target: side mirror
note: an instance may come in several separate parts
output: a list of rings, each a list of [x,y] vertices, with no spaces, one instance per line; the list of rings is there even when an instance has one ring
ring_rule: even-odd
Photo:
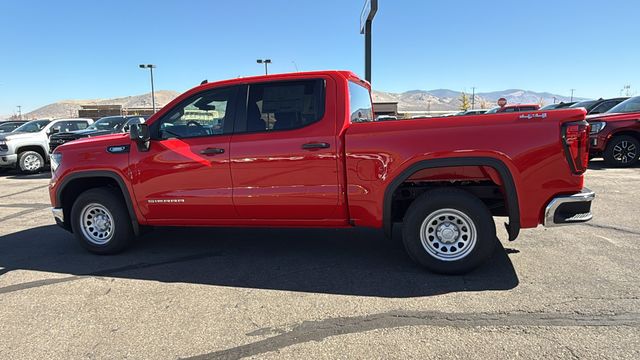
[[[52,135],[60,132],[60,128],[54,128],[56,127],[49,129],[49,135]]]
[[[150,135],[149,128],[147,124],[131,124],[129,129],[130,133],[130,139],[136,143],[139,151],[148,151],[150,144]]]

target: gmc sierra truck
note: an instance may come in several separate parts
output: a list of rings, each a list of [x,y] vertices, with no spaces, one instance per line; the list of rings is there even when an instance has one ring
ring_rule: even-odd
[[[87,250],[100,254],[121,252],[144,227],[176,226],[273,227],[329,228],[366,227],[380,228],[390,237],[394,223],[402,223],[402,239],[407,252],[417,262],[432,271],[451,274],[465,273],[489,259],[497,242],[494,216],[508,217],[508,238],[514,241],[522,228],[580,223],[590,220],[594,193],[583,187],[583,176],[588,164],[589,127],[583,109],[519,113],[375,122],[369,84],[348,71],[323,71],[242,78],[200,85],[181,95],[142,124],[132,124],[130,134],[114,134],[69,142],[57,148],[51,158],[53,175],[49,187],[55,222],[72,233]]]

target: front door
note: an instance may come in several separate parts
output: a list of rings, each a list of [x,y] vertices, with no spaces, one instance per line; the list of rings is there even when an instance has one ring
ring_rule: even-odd
[[[305,220],[336,219],[345,216],[339,212],[339,201],[341,191],[338,170],[335,109],[333,101],[327,102],[332,106],[326,106],[325,98],[334,99],[333,85],[328,78],[315,80],[283,81],[248,85],[247,107],[231,141],[231,168],[234,190],[234,202],[239,218],[253,220]],[[325,87],[332,89],[331,97],[325,95]]]
[[[149,125],[152,139],[148,151],[142,151],[133,143],[131,147],[130,160],[132,165],[134,190],[138,206],[145,217],[153,223],[154,219],[160,222],[191,224],[205,224],[213,220],[236,218],[232,200],[232,187],[229,160],[229,144],[233,127],[235,105],[238,87],[229,87],[204,91],[186,99],[165,115]]]

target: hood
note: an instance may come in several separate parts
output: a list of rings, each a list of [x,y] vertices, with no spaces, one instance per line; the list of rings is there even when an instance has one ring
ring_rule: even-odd
[[[105,135],[113,133],[113,131],[105,130],[78,130],[72,132],[58,133],[51,136],[51,139],[77,139],[85,137],[94,136]]]
[[[586,120],[590,122],[599,121],[619,121],[636,119],[640,119],[640,112],[634,112],[632,113],[607,113],[592,115],[587,116]]]
[[[0,134],[0,140],[10,140],[26,138],[32,138],[37,136],[41,133],[39,132],[34,133],[20,132],[12,132],[8,133],[4,133]]]
[[[93,145],[97,146],[126,145],[130,143],[131,141],[128,133],[118,133],[114,134],[109,134],[101,136],[91,137],[83,137],[73,141],[64,144],[58,147],[61,151],[74,148],[80,146],[88,146]]]

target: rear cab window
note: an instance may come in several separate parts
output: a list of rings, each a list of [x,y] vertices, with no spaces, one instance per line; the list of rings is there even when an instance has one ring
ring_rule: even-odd
[[[368,89],[352,81],[349,81],[349,104],[350,122],[352,123],[369,122],[374,121],[373,114],[373,110],[370,93]]]

